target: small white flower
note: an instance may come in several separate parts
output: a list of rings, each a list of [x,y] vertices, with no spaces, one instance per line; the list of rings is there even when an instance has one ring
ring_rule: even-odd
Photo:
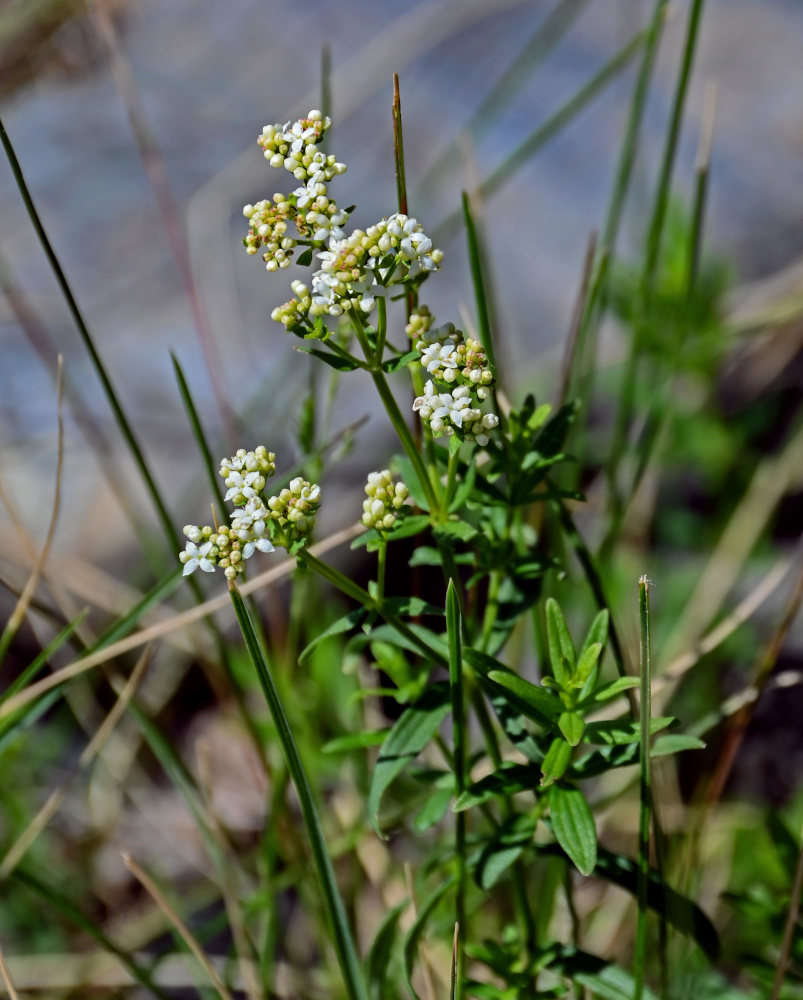
[[[204,572],[209,573],[214,572],[215,566],[213,562],[207,557],[212,547],[212,543],[208,541],[204,543],[199,547],[193,541],[188,541],[184,550],[179,556],[180,561],[184,563],[183,576],[189,575],[199,568]]]

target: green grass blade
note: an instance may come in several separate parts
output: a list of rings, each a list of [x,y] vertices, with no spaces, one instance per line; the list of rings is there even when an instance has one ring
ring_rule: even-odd
[[[237,588],[230,582],[230,596],[248,652],[259,679],[278,734],[289,772],[297,792],[333,937],[333,941],[348,995],[353,1000],[368,1000],[357,953],[325,841],[310,783],[277,690],[245,604]]]
[[[156,984],[151,973],[120,948],[106,935],[98,924],[79,909],[65,894],[49,885],[28,871],[18,868],[10,877],[14,881],[25,886],[64,916],[70,922],[88,934],[106,951],[115,956],[137,982],[162,1000],[169,1000],[168,995]]]
[[[492,369],[497,374],[497,366],[494,347],[488,295],[485,287],[483,257],[470,202],[469,196],[465,190],[462,194],[462,205],[467,237],[469,260],[476,301],[478,335]]]
[[[28,684],[56,651],[68,640],[75,630],[84,621],[89,609],[85,609],[57,634],[54,638],[0,695],[0,704],[17,693]]]
[[[4,126],[0,119],[0,138],[30,219],[75,323],[82,341],[99,378],[118,425],[145,484],[164,532],[172,547],[178,549],[181,544],[131,425],[125,414],[114,387],[98,352],[65,274],[51,244],[34,203],[22,170]]]
[[[210,485],[211,491],[218,503],[218,508],[222,515],[226,510],[223,492],[220,485],[221,479],[200,420],[199,415],[182,368],[175,354],[171,351],[171,357],[181,397],[192,431],[197,443]]]

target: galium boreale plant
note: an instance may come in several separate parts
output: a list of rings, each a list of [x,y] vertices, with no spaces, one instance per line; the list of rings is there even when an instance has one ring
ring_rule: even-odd
[[[421,295],[444,259],[420,221],[399,210],[362,228],[350,228],[354,207],[340,208],[332,190],[347,167],[324,148],[330,119],[314,109],[300,121],[265,126],[258,141],[271,168],[291,174],[297,185],[245,208],[247,254],[260,254],[269,272],[311,268],[289,284],[293,295],[270,315],[304,350],[345,377],[359,369],[368,372],[401,447],[385,470],[368,472],[362,512],[354,511],[365,530],[355,544],[377,553],[376,577],[366,588],[309,550],[322,488],[299,476],[274,495],[269,488],[277,457],[264,445],[222,460],[220,470],[232,508],[226,523],[185,527],[184,573],[225,571],[246,644],[265,692],[299,797],[346,992],[351,998],[400,996],[389,970],[398,964],[405,987],[416,996],[415,968],[422,939],[455,941],[453,996],[502,999],[564,996],[645,997],[643,950],[635,974],[579,947],[577,921],[572,941],[553,936],[549,919],[565,892],[571,913],[576,880],[595,876],[639,896],[640,934],[650,906],[711,954],[716,936],[702,911],[675,893],[672,909],[662,903],[672,891],[641,861],[605,850],[597,842],[595,778],[655,756],[700,746],[696,739],[665,733],[675,720],[634,716],[624,696],[645,680],[626,676],[607,607],[601,607],[578,645],[549,587],[565,567],[545,525],[572,523],[568,503],[583,496],[560,486],[564,446],[577,406],[570,402],[556,411],[530,397],[501,413],[491,331],[485,321],[476,337],[434,317]],[[337,885],[314,796],[266,658],[236,585],[252,556],[281,548],[340,590],[356,606],[311,642],[301,661],[328,635],[346,634],[350,650],[370,655],[387,680],[382,690],[399,704],[395,721],[385,731],[354,734],[349,745],[360,754],[380,745],[365,792],[365,817],[379,836],[416,837],[420,842],[416,917],[401,934],[402,905],[389,912],[364,960],[360,957]],[[409,566],[426,568],[428,588],[442,595],[429,603],[416,593],[386,595],[386,578],[405,579],[400,561],[414,540]],[[522,677],[512,646],[526,637],[531,620],[544,640],[539,682]],[[391,377],[409,385],[407,414],[389,385]],[[608,676],[613,660],[621,675]],[[485,905],[490,892],[499,905]]]

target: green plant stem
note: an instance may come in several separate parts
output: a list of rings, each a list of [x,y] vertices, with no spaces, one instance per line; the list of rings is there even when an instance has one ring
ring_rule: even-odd
[[[173,549],[181,549],[181,543],[156,485],[133,430],[123,410],[110,378],[100,357],[64,272],[47,235],[29,190],[22,170],[4,126],[0,119],[0,138],[26,209],[76,326],[103,388],[118,425],[141,475],[167,539]]]
[[[466,787],[466,754],[467,738],[462,656],[462,629],[460,603],[454,582],[450,580],[447,587],[446,602],[446,618],[449,649],[449,668],[453,726],[455,787],[457,796],[462,794]],[[461,811],[455,815],[455,854],[457,866],[456,920],[459,930],[457,941],[457,966],[455,996],[458,1000],[462,1000],[465,992],[464,983],[465,943],[467,936],[466,909],[467,869],[466,852],[466,811]]]
[[[356,310],[352,310],[350,315],[356,336],[365,356],[372,379],[389,418],[406,453],[412,464],[431,511],[436,512],[439,507],[438,499],[425,463],[386,380],[385,374],[379,365],[372,361],[373,354],[361,319],[357,315]]]
[[[384,599],[386,568],[387,546],[387,540],[384,536],[380,536],[377,552],[377,600],[381,603]]]
[[[645,979],[647,902],[649,866],[651,796],[650,737],[651,701],[651,650],[649,604],[649,581],[643,575],[639,582],[640,656],[640,790],[637,901],[638,912],[634,955],[634,1000],[641,1000]]]
[[[783,937],[780,957],[776,971],[770,1000],[779,1000],[786,975],[799,918],[801,893],[803,889],[803,845],[798,858]]]
[[[453,451],[450,448],[447,468],[447,481],[445,490],[442,497],[441,508],[441,520],[444,521],[448,520],[450,506],[454,493],[457,481],[458,460],[459,448]]]
[[[387,307],[385,299],[382,295],[377,298],[377,332],[375,356],[375,363],[380,369],[383,361],[387,332]]]
[[[245,604],[236,586],[231,580],[228,587],[239,625],[251,659],[255,668],[273,719],[289,771],[298,796],[333,937],[333,941],[348,995],[353,1000],[367,1000],[359,959],[347,920],[345,908],[338,889],[332,864],[325,841],[310,783],[277,690]]]
[[[425,658],[433,660],[443,666],[448,666],[448,659],[438,650],[431,647],[395,616],[389,613],[384,607],[383,603],[373,599],[370,594],[338,570],[319,559],[306,550],[302,550],[298,555],[299,561],[315,571],[342,592],[367,608],[376,611],[403,636],[416,646]]]

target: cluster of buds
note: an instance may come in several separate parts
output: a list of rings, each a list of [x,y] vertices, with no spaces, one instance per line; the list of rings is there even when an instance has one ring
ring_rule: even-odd
[[[295,297],[275,308],[271,313],[271,319],[282,324],[287,331],[305,324],[310,311],[312,301],[308,287],[301,280],[295,280],[290,284]]]
[[[319,253],[322,267],[313,277],[311,314],[337,316],[356,307],[365,312],[372,311],[377,297],[385,295],[388,287],[405,281],[421,273],[436,270],[444,258],[441,250],[433,249],[432,242],[416,219],[397,213],[364,231],[358,228],[347,237],[331,241],[328,250]]]
[[[264,497],[267,480],[275,473],[275,455],[262,445],[250,452],[240,448],[234,456],[221,460],[220,472],[228,489],[225,499],[234,503],[235,509],[230,518],[232,524],[219,527],[188,525],[182,529],[188,540],[179,557],[186,576],[198,569],[209,574],[218,567],[223,569],[227,578],[233,580],[244,571],[246,561],[257,551],[274,552],[274,544],[295,550],[306,542],[312,529],[319,504],[320,488],[299,478],[295,479],[278,496]]]
[[[498,416],[492,412],[483,412],[482,406],[492,395],[493,374],[482,344],[471,338],[464,338],[463,333],[450,323],[440,327],[426,330],[416,344],[416,348],[421,354],[419,362],[431,377],[425,384],[423,394],[415,399],[413,406],[434,436],[451,436],[457,433],[483,447],[489,443],[488,432],[498,426]]]
[[[262,249],[262,259],[266,264],[267,270],[272,271],[289,266],[293,251],[297,244],[295,239],[287,235],[288,221],[294,217],[295,213],[292,205],[282,194],[275,194],[272,201],[264,200],[254,205],[249,204],[243,207],[243,214],[249,221],[249,230],[243,242],[249,255],[255,255]]]
[[[421,352],[420,363],[433,378],[450,384],[455,383],[487,389],[493,382],[493,376],[484,349],[479,341],[471,338],[463,339],[463,334],[451,324],[447,324],[435,330],[431,331],[416,343],[416,349]],[[486,399],[490,392],[478,392],[478,399]]]
[[[394,482],[391,472],[387,469],[380,472],[373,472],[369,474],[365,488],[367,498],[363,503],[362,523],[367,527],[382,531],[389,531],[396,527],[402,513],[401,509],[410,493],[403,481]]]
[[[257,140],[271,166],[288,170],[301,185],[289,195],[275,193],[272,199],[245,206],[242,213],[249,219],[250,228],[243,242],[250,256],[260,251],[269,271],[288,267],[297,241],[295,236],[288,235],[287,228],[290,221],[294,224],[299,238],[320,244],[330,238],[341,238],[344,234],[342,228],[349,216],[329,197],[327,185],[336,176],[346,171],[346,166],[317,148],[321,138],[331,125],[331,120],[317,110],[311,110],[307,117],[291,123],[266,125]]]
[[[428,306],[424,305],[414,307],[410,314],[409,320],[405,327],[405,332],[412,342],[415,343],[427,334],[434,322],[434,318],[431,313]]]
[[[319,485],[310,483],[298,476],[290,482],[287,488],[283,489],[277,496],[273,496],[267,501],[268,515],[271,520],[271,537],[286,548],[296,541],[307,537],[312,529],[320,502],[321,489]]]
[[[224,498],[231,501],[237,506],[245,505],[249,500],[259,497],[265,487],[267,479],[275,474],[275,454],[269,451],[262,445],[251,451],[240,449],[230,458],[223,459],[220,464],[219,472],[229,490]]]

